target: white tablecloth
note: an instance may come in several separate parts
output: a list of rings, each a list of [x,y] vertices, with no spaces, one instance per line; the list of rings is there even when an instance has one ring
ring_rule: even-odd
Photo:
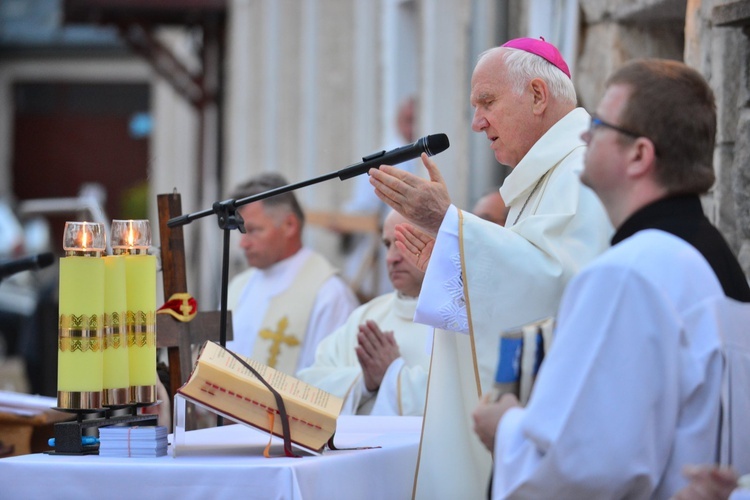
[[[275,438],[271,453],[280,458],[263,458],[262,453],[269,435],[237,423],[217,428],[186,432],[186,447],[180,447],[178,457],[167,456],[156,458],[109,458],[96,455],[72,456],[37,454],[0,459],[0,497],[7,499],[51,498],[58,499],[102,498],[113,499],[155,499],[166,500],[231,498],[235,499],[407,499],[411,497],[421,426],[421,417],[390,417],[340,416],[334,441],[337,447],[382,446],[378,449],[326,451],[320,456],[308,455],[301,458],[283,458],[282,440]]]

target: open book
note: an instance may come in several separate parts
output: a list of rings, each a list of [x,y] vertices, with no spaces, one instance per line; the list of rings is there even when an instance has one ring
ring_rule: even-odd
[[[289,426],[289,434],[291,442],[319,453],[335,432],[337,419],[343,404],[342,399],[274,369],[245,357],[239,356],[223,348],[219,344],[208,341],[203,346],[188,381],[177,392],[197,403],[216,410],[234,420],[283,437],[282,419],[273,393],[249,370],[235,356],[239,357],[253,368],[283,399]],[[273,416],[273,429],[269,427]]]

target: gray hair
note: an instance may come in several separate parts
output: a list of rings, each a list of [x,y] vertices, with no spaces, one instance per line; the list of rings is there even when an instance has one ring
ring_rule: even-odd
[[[558,68],[540,56],[523,50],[505,47],[503,51],[502,56],[507,68],[512,90],[516,95],[521,95],[530,81],[535,78],[540,78],[546,83],[552,97],[562,102],[575,106],[577,102],[576,91],[571,79]],[[485,51],[480,57],[484,56],[489,51]]]
[[[266,172],[255,177],[238,186],[232,194],[232,198],[240,199],[259,194],[267,191],[285,186],[288,184],[285,178],[279,174],[275,173]],[[304,213],[296,197],[292,191],[289,191],[261,200],[265,207],[284,207],[294,214],[303,227],[305,219]]]

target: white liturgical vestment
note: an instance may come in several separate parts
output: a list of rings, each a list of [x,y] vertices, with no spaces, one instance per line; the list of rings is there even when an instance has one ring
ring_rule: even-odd
[[[300,321],[306,325],[300,346],[294,346],[296,359],[295,368],[286,372],[293,375],[300,369],[312,364],[317,346],[321,340],[345,322],[350,313],[358,306],[358,301],[346,283],[332,270],[328,277],[323,279],[314,278],[317,282],[311,283],[303,277],[309,259],[315,259],[319,266],[330,266],[321,256],[309,249],[303,248],[296,254],[265,269],[250,269],[236,276],[230,283],[228,290],[228,307],[232,312],[234,340],[227,342],[227,348],[244,356],[252,356],[259,332],[263,329],[273,329],[274,325],[263,325],[270,307],[289,308],[290,314],[303,312],[304,317]],[[273,299],[283,294],[300,297],[300,300],[276,305]],[[257,359],[260,363],[269,364],[266,356]],[[282,344],[282,350],[288,347]]]
[[[314,365],[298,373],[299,379],[345,399],[343,414],[397,415],[423,415],[429,365],[429,342],[432,335],[432,329],[424,325],[414,323],[412,319],[416,306],[416,298],[400,296],[396,291],[376,298],[355,310],[345,324],[321,342],[318,348]],[[378,391],[372,394],[365,388],[361,368],[355,352],[359,325],[368,320],[374,320],[382,331],[393,331],[401,356],[390,364]]]
[[[491,469],[491,456],[473,432],[471,415],[481,395],[492,387],[499,354],[499,332],[556,314],[563,289],[571,277],[608,247],[612,229],[603,207],[594,193],[580,183],[579,176],[583,167],[584,145],[579,136],[588,128],[590,116],[579,107],[556,123],[531,149],[506,179],[500,191],[510,210],[505,228],[451,207],[443,220],[427,270],[414,321],[436,326],[422,438],[415,487],[415,497],[421,499],[448,498],[479,498],[485,496]]]
[[[649,229],[623,240],[576,276],[567,288],[558,315],[554,342],[542,365],[527,407],[510,409],[499,422],[495,443],[495,473],[493,479],[493,498],[645,498],[668,499],[687,483],[680,471],[685,464],[713,464],[716,459],[722,367],[721,344],[716,300],[728,300],[715,274],[702,255],[682,239],[662,231]]]

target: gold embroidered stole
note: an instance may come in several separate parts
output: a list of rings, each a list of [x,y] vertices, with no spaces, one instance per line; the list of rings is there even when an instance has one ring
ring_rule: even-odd
[[[279,295],[271,298],[255,342],[251,358],[287,374],[295,374],[299,356],[317,293],[322,284],[336,272],[329,262],[316,253],[312,253],[303,265],[291,285]]]

